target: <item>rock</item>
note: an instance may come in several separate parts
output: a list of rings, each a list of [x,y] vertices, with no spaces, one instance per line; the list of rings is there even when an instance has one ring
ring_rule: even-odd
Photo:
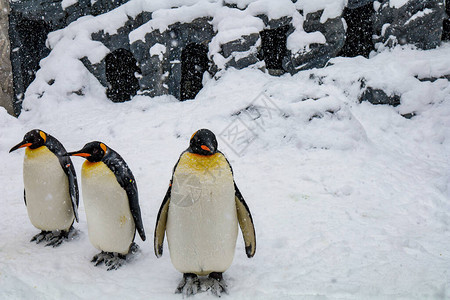
[[[18,115],[14,110],[13,103],[13,92],[12,73],[10,57],[10,45],[8,31],[9,0],[0,0],[0,106],[4,107],[10,115]]]
[[[306,32],[312,32],[319,31],[325,36],[326,42],[325,44],[310,44],[310,50],[304,53],[289,53],[283,61],[283,66],[285,70],[293,74],[301,70],[324,67],[329,59],[336,56],[344,45],[346,31],[341,16],[332,19],[328,19],[324,24],[319,21],[323,11],[316,12],[307,14],[303,27]]]
[[[105,58],[105,73],[108,84],[108,88],[106,93],[108,98],[114,102],[122,102],[130,100],[136,94],[139,89],[139,84],[136,75],[141,73],[139,68],[136,63],[136,60],[130,51],[120,48],[108,54]]]
[[[376,0],[349,0],[346,8],[353,9],[368,5],[373,5],[373,2]]]
[[[390,7],[390,0],[383,0],[374,4],[374,0],[348,0],[348,5],[344,12],[337,11],[321,24],[322,10],[303,14],[296,5],[284,6],[287,10],[277,15],[277,19],[271,19],[263,13],[264,0],[252,7],[234,1],[214,2],[207,14],[191,21],[180,17],[169,18],[174,24],[166,24],[159,29],[141,26],[151,20],[158,22],[156,13],[152,11],[129,14],[126,23],[111,35],[102,30],[91,34],[92,39],[108,47],[110,54],[94,65],[85,57],[80,59],[86,67],[107,89],[107,93],[113,101],[123,101],[138,93],[154,96],[170,94],[180,100],[193,99],[202,86],[202,76],[207,72],[212,74],[230,68],[244,69],[248,67],[265,68],[271,75],[280,75],[286,72],[294,74],[301,70],[324,67],[331,58],[340,54],[348,56],[363,55],[367,57],[373,46],[372,33],[377,32],[376,42],[389,46],[410,43],[424,49],[436,47],[440,42],[445,9],[444,0],[410,0],[400,7]],[[14,89],[16,97],[16,108],[19,112],[24,93],[39,68],[39,61],[51,51],[44,46],[48,32],[65,27],[81,16],[89,14],[96,16],[111,11],[128,0],[79,0],[64,9],[60,0],[16,0],[11,2],[10,31],[12,49],[11,58],[14,75]],[[249,10],[251,20],[249,30],[229,35],[223,33],[227,30],[240,30],[234,26],[219,26],[213,21],[223,5],[228,10]],[[400,97],[396,95],[387,95],[384,91],[364,86],[360,101],[368,101],[374,104],[399,105]],[[130,44],[130,35],[140,33],[140,38]],[[304,40],[302,28],[308,33],[315,33]],[[287,43],[288,37],[295,32],[301,34],[291,37],[288,51]],[[128,82],[128,87],[118,84],[118,80]],[[291,41],[298,46],[293,48]]]
[[[207,46],[215,34],[212,26],[210,22],[212,18],[206,17],[194,19],[191,23],[177,23],[170,25],[166,31],[162,32],[156,30],[145,35],[145,42],[138,40],[131,44],[130,49],[134,55],[142,71],[142,77],[140,80],[140,87],[144,94],[152,96],[157,96],[167,94],[174,95],[177,99],[181,99],[182,66],[183,58],[183,50],[190,45],[200,45]],[[166,51],[159,56],[150,54],[150,49],[157,44],[165,47]]]
[[[103,13],[111,10],[128,1],[129,0],[114,0],[116,1],[102,0],[95,1],[87,0],[79,0],[72,5],[63,9],[61,0],[16,0],[10,2],[9,29],[9,35],[11,46],[11,61],[13,76],[13,80],[14,100],[13,101],[14,111],[16,115],[20,114],[22,103],[26,90],[35,77],[35,75],[39,68],[39,62],[48,55],[50,51],[45,45],[45,41],[49,32],[63,28],[80,17],[86,15],[94,15]]]
[[[445,8],[446,14],[446,16],[444,20],[443,25],[442,40],[445,41],[449,41],[450,39],[450,0],[445,0],[445,4],[446,10]]]
[[[257,45],[258,40],[260,39],[260,35],[255,33],[256,34],[246,35],[241,37],[240,39],[232,41],[222,45],[222,53],[225,58],[226,58],[230,57],[233,53],[238,52],[245,52],[249,51],[252,47],[256,47]]]
[[[371,51],[374,50],[374,45],[372,40],[373,32],[373,20],[375,11],[374,10],[372,1],[353,1],[353,3],[349,3],[348,7],[344,9],[343,18],[345,19],[347,26],[346,38],[344,46],[338,56],[354,57],[355,56],[361,55],[368,58]],[[361,4],[366,3],[365,6]]]
[[[375,42],[385,46],[392,47],[396,45],[412,44],[421,49],[431,49],[440,45],[442,32],[442,26],[445,15],[445,11],[444,0],[410,0],[402,6],[398,7],[390,7],[390,0],[384,0],[376,12],[374,22]]]
[[[380,89],[376,89],[369,87],[367,87],[363,93],[361,95],[359,99],[360,102],[365,101],[367,101],[375,105],[384,104],[386,104],[394,106],[394,107],[400,105],[400,96],[393,94],[395,95],[387,95],[384,91]]]
[[[13,101],[14,111],[16,115],[20,114],[21,109],[26,90],[30,83],[35,79],[35,75],[39,68],[39,64],[40,60],[47,56],[50,51],[45,45],[47,34],[53,29],[50,23],[44,21],[30,16],[26,17],[23,14],[11,11],[9,18],[11,53],[11,63],[13,75],[13,84],[14,96]]]

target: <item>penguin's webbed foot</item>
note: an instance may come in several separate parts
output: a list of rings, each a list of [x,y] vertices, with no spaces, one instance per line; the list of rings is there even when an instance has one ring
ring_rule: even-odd
[[[51,232],[51,235],[49,235],[47,240],[48,242],[45,246],[50,246],[57,247],[62,244],[63,241],[67,240],[71,240],[77,237],[78,233],[78,229],[77,231],[73,226],[71,226],[68,231],[60,230],[55,231]]]
[[[199,279],[197,275],[192,273],[185,273],[182,280],[179,284],[175,292],[175,293],[180,294],[187,297],[197,294],[200,290],[200,283]]]
[[[212,291],[210,292],[216,296],[221,297],[222,293],[228,294],[227,286],[223,278],[223,274],[219,272],[213,272],[211,273],[210,273],[206,282],[205,281],[206,287],[206,289]]]
[[[102,250],[102,252],[94,256],[92,260],[90,261],[96,266],[101,265],[99,264],[103,263],[108,267],[107,269],[108,271],[112,270],[116,270],[122,266],[126,258],[127,257],[121,254],[110,252],[103,252]]]
[[[48,240],[47,235],[51,236],[50,235],[53,233],[50,231],[41,231],[40,233],[35,235],[30,241],[30,242],[34,242],[34,241],[38,244],[45,240],[46,241]]]
[[[126,256],[119,254],[115,253],[112,258],[106,261],[105,260],[105,264],[108,268],[107,271],[114,270],[116,270],[122,266],[125,261],[126,257]]]
[[[73,226],[71,226],[68,231],[61,230],[49,231],[42,231],[31,239],[30,242],[34,242],[34,241],[38,244],[44,241],[48,243],[45,246],[59,247],[57,246],[61,245],[64,240],[74,239],[78,234],[78,233],[77,229],[76,231]]]
[[[97,254],[92,258],[91,262],[94,263],[95,266],[97,266],[104,262],[105,261],[111,258],[113,254],[109,252],[105,252],[101,251],[103,252]]]
[[[57,247],[62,244],[62,243],[65,238],[64,236],[58,235],[52,235],[47,241],[49,242],[44,246],[48,246]]]

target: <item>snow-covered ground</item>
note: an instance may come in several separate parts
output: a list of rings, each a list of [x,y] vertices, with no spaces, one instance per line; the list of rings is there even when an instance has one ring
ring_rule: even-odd
[[[152,238],[157,212],[166,191],[173,166],[195,130],[208,127],[218,135],[219,149],[226,154],[234,169],[236,181],[252,212],[257,234],[257,250],[254,259],[246,258],[242,237],[238,237],[235,260],[225,275],[231,293],[224,299],[449,299],[450,294],[450,82],[446,79],[422,82],[417,79],[450,75],[450,44],[445,44],[439,49],[424,51],[401,48],[377,54],[371,58],[333,59],[327,68],[274,77],[257,70],[228,70],[217,80],[210,79],[194,101],[180,102],[169,96],[153,98],[137,96],[130,102],[115,104],[106,99],[104,90],[91,74],[75,64],[70,78],[78,78],[84,85],[83,96],[71,92],[71,88],[35,93],[46,83],[39,78],[30,86],[21,116],[17,120],[0,109],[0,195],[0,299],[181,299],[173,293],[182,276],[172,267],[166,243],[163,257],[158,259],[154,256]],[[10,148],[22,140],[24,134],[35,127],[56,136],[70,152],[79,149],[87,142],[99,139],[120,153],[132,170],[137,181],[144,224],[148,238],[145,243],[136,238],[142,252],[118,271],[107,272],[104,266],[94,267],[89,261],[98,251],[89,242],[82,197],[79,211],[80,223],[74,225],[80,232],[78,238],[55,248],[29,243],[30,238],[38,232],[29,221],[23,201],[22,161],[23,151],[8,153]],[[402,95],[402,105],[395,107],[357,102],[362,77],[369,86]],[[75,157],[73,161],[79,174],[83,160]],[[200,293],[194,299],[213,298],[209,293]],[[411,120],[400,115],[412,112],[417,113]],[[49,67],[42,69],[43,74],[51,71]]]

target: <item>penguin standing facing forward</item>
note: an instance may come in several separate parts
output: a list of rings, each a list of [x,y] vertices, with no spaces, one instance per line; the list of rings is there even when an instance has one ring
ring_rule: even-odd
[[[92,261],[96,266],[104,262],[108,270],[117,269],[123,264],[127,254],[135,252],[138,248],[134,241],[136,229],[144,242],[146,238],[139,204],[137,186],[133,174],[121,156],[102,142],[95,141],[86,144],[80,151],[68,153],[68,155],[83,157],[87,160],[83,163],[81,177],[84,203],[90,240],[93,245],[102,252],[94,256]]]
[[[42,232],[34,236],[31,240],[39,243],[43,241],[47,242],[47,246],[59,246],[63,241],[76,233],[72,226],[75,218],[78,221],[77,211],[79,199],[79,195],[77,181],[75,171],[70,158],[66,156],[66,151],[62,144],[55,138],[41,130],[35,129],[25,134],[23,141],[12,148],[9,152],[26,147],[23,165],[24,193],[24,200],[31,223]]]
[[[249,258],[254,256],[256,248],[256,239],[254,226],[250,211],[234,181],[231,166],[223,154],[217,150],[217,141],[215,136],[209,129],[201,129],[194,133],[190,141],[190,147],[182,153],[174,169],[170,184],[158,214],[154,238],[154,249],[157,257],[162,256],[164,236],[166,231],[171,260],[175,268],[184,275],[176,291],[186,296],[194,295],[202,288],[198,276],[208,275],[205,288],[218,296],[227,292],[222,273],[228,269],[232,262],[235,250],[239,224],[242,231],[246,249],[246,253]]]

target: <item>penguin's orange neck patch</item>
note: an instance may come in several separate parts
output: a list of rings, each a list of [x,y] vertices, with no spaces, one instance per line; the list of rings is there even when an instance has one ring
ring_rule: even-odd
[[[83,163],[82,168],[82,175],[85,176],[90,176],[99,165],[100,162],[91,162],[87,160]]]
[[[39,147],[35,149],[32,149],[27,146],[26,146],[27,148],[25,150],[25,155],[29,158],[34,158],[39,156],[45,153],[51,152],[50,151],[47,147],[43,146]]]
[[[81,167],[88,169],[89,169],[93,168],[98,167],[101,162],[91,162],[87,160],[83,163],[83,166]]]
[[[193,170],[202,171],[215,168],[224,168],[227,164],[226,160],[221,153],[216,153],[212,155],[206,156],[207,155],[202,155],[186,152],[181,158],[178,167],[185,167]]]
[[[82,168],[82,176],[84,177],[99,176],[106,176],[110,175],[114,176],[114,175],[110,169],[102,162],[90,162],[87,160],[83,163]]]

